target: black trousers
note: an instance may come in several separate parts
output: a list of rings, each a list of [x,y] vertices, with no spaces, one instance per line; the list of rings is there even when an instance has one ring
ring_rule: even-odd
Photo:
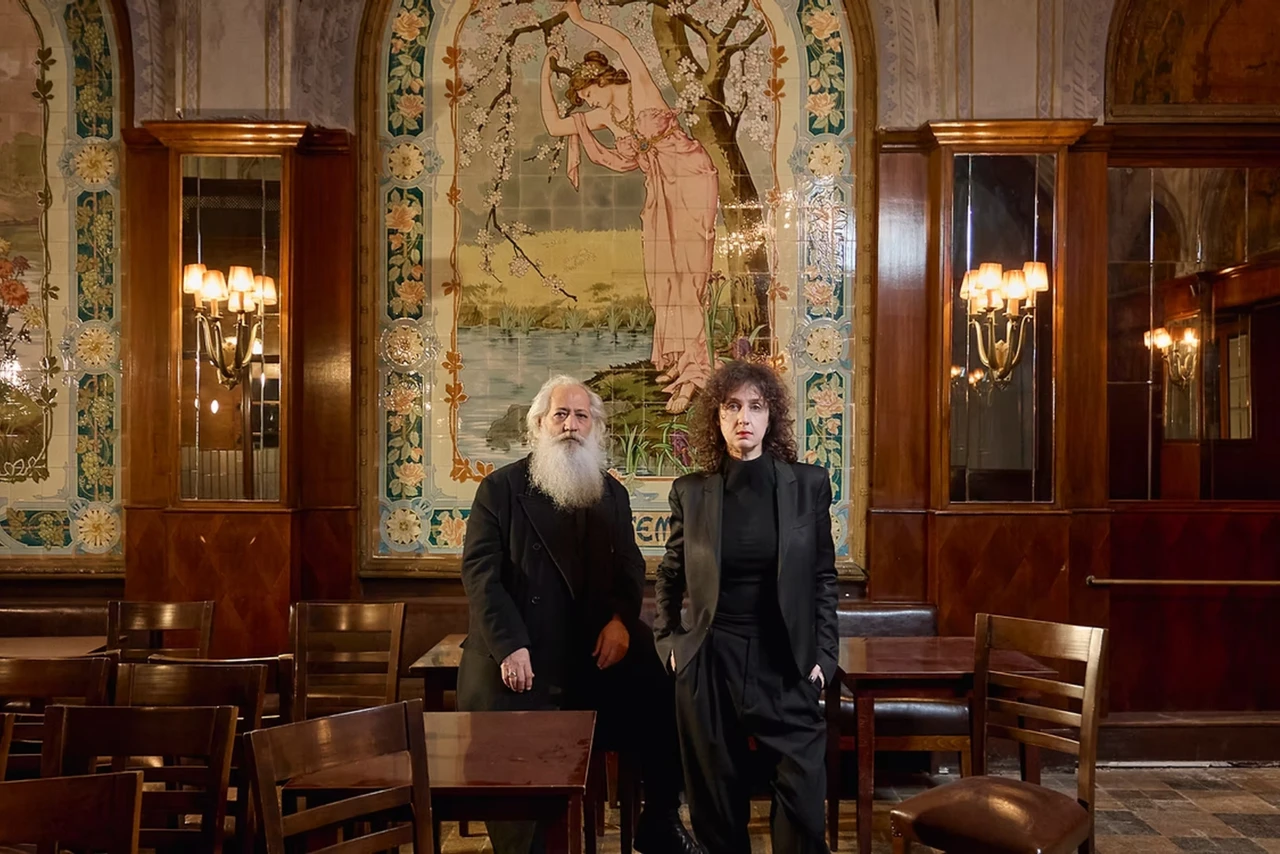
[[[784,637],[744,637],[712,627],[695,657],[676,678],[676,708],[686,787],[694,835],[710,854],[740,854],[751,850],[748,832],[752,769],[762,762],[772,770],[771,838],[773,854],[808,854],[828,851],[824,839],[824,822],[826,725],[818,705],[821,689],[797,673]],[[761,754],[754,763],[747,738],[753,737]]]
[[[605,670],[598,669],[588,652],[572,661],[565,687],[542,685],[535,670],[534,691],[513,693],[501,683],[500,665],[487,656],[464,651],[458,678],[458,708],[463,711],[596,710],[596,744],[598,748],[632,751],[639,762],[645,794],[645,810],[674,810],[679,807],[682,775],[675,719],[673,686],[656,653],[651,629],[642,624],[631,631],[628,653],[620,662]],[[533,822],[487,822],[487,829],[495,854],[525,854],[542,851],[543,832]]]

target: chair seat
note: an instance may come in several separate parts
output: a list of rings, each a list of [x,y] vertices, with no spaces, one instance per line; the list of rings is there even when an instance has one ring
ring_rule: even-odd
[[[918,700],[878,700],[875,704],[875,729],[877,737],[942,736],[968,736],[970,732],[968,706],[963,703],[944,701]],[[856,706],[851,698],[841,697],[839,724],[842,734],[853,735],[856,731]]]
[[[891,812],[891,824],[895,831],[923,844],[955,854],[1031,854],[1074,851],[1090,836],[1090,814],[1074,799],[1064,794],[1036,785],[1009,778],[980,776],[967,778],[919,794],[897,805]]]

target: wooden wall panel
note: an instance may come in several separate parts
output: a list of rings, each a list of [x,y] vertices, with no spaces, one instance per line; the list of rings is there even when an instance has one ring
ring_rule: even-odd
[[[301,539],[300,544],[300,595],[303,600],[341,600],[359,598],[359,587],[355,567],[356,527],[358,523],[358,515],[355,509],[305,509],[300,512]]]
[[[1056,441],[1069,463],[1061,468],[1057,498],[1061,507],[1104,507],[1108,498],[1107,415],[1107,350],[1102,339],[1107,328],[1107,214],[1108,194],[1106,153],[1091,151],[1067,155],[1066,250],[1064,265],[1062,345],[1065,364],[1071,369],[1060,371],[1058,389],[1062,431]]]
[[[926,358],[929,334],[926,286],[928,157],[917,151],[881,153],[879,179],[879,227],[878,270],[874,313],[871,507],[924,509],[928,503],[928,461],[929,389]]]
[[[930,516],[930,599],[939,605],[939,634],[963,635],[972,633],[976,614],[982,612],[1057,621],[1068,621],[1070,587],[1068,557],[1070,519],[1066,513],[938,513]]]
[[[869,565],[874,568],[868,578],[868,596],[871,600],[921,602],[927,600],[926,554],[927,514],[923,511],[904,511],[873,509],[868,518],[868,547]]]
[[[1280,591],[1269,589],[1190,587],[1111,588],[1110,601],[1112,711],[1280,710],[1280,657],[1274,656],[1276,615],[1280,610]],[[1268,508],[1162,508],[1151,505],[1127,505],[1115,511],[1111,523],[1111,576],[1118,578],[1208,579],[1275,579],[1277,557],[1280,553],[1280,513]]]
[[[250,511],[175,510],[166,512],[166,570],[159,598],[175,601],[214,599],[215,603],[214,657],[240,657],[280,653],[288,648],[287,630],[289,605],[297,598],[294,567],[298,547],[297,514],[287,511],[254,510]]]

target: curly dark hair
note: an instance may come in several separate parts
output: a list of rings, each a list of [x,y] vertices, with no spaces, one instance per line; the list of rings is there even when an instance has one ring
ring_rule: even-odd
[[[732,361],[721,366],[694,400],[689,439],[695,462],[706,472],[719,472],[728,451],[719,421],[719,406],[734,392],[745,385],[754,386],[760,392],[768,407],[769,425],[763,440],[763,450],[785,462],[794,463],[797,459],[797,448],[793,430],[790,395],[775,372],[764,364],[746,361]]]

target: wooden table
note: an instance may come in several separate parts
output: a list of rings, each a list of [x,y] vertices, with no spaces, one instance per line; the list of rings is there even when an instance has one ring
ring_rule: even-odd
[[[578,854],[582,846],[582,809],[595,724],[595,713],[590,711],[424,713],[432,810],[435,821],[535,820],[552,822],[546,842],[548,854]],[[408,754],[398,754],[298,778],[286,784],[289,790],[351,790],[387,788],[409,784],[412,777]]]
[[[975,664],[974,637],[957,637],[890,637],[840,638],[838,677],[827,686],[826,699],[828,734],[828,773],[839,773],[839,703],[841,683],[848,688],[854,697],[857,721],[856,744],[858,770],[857,803],[858,854],[870,854],[874,789],[874,702],[876,698],[926,698],[949,699],[971,697]],[[1056,677],[1056,671],[1021,653],[994,649],[990,661],[991,668],[1017,674]],[[831,850],[838,849],[838,798],[828,798]],[[1029,776],[1038,777],[1038,766]]]
[[[429,712],[445,712],[444,695],[446,691],[457,690],[457,674],[462,654],[462,644],[467,634],[448,634],[407,668],[410,675],[422,675],[424,687],[424,709]]]
[[[63,658],[81,656],[104,649],[106,642],[106,636],[42,636],[38,637],[0,637],[0,658]]]

